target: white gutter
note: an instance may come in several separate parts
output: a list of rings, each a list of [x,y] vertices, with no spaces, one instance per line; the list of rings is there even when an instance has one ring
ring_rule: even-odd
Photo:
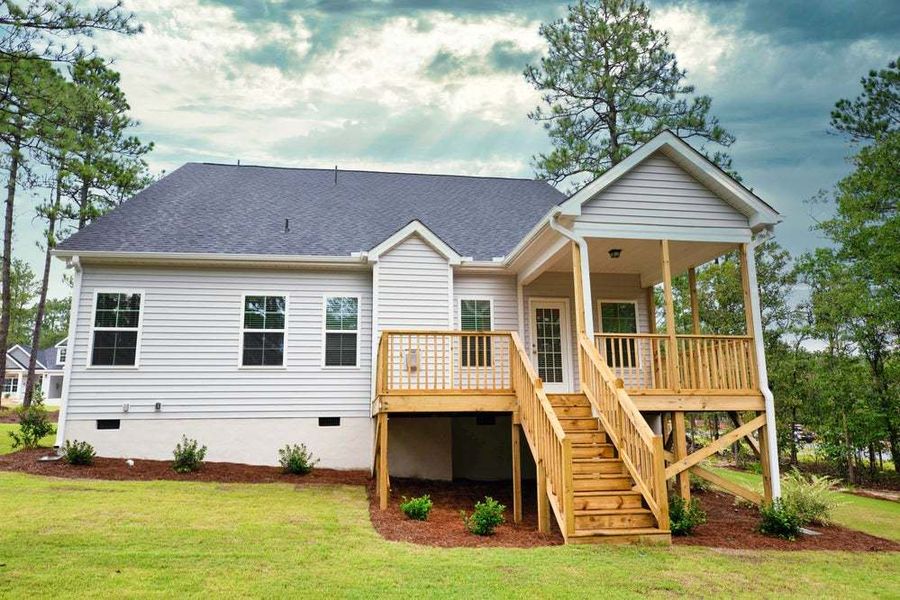
[[[368,253],[364,252],[338,256],[296,255],[239,254],[193,253],[171,252],[126,252],[53,250],[51,255],[61,258],[76,258],[81,260],[94,258],[109,259],[184,261],[231,262],[266,263],[288,263],[300,265],[355,264],[364,264],[368,262]]]
[[[551,228],[567,238],[578,244],[580,251],[580,272],[582,280],[582,298],[584,310],[584,323],[585,329],[589,336],[593,336],[594,329],[593,316],[593,304],[591,300],[591,291],[587,241],[582,236],[578,236],[571,230],[559,223],[558,219],[562,211],[557,207],[550,215],[548,223]]]
[[[65,439],[65,431],[67,420],[67,414],[69,394],[71,384],[72,368],[74,362],[75,336],[80,302],[82,278],[82,270],[79,257],[74,255],[67,264],[75,270],[73,286],[72,299],[70,307],[68,340],[67,345],[66,360],[63,371],[64,375],[63,386],[60,399],[60,408],[55,445],[58,449],[62,446]]]
[[[766,430],[768,453],[769,469],[773,499],[781,497],[780,471],[779,467],[774,400],[774,396],[769,387],[761,317],[760,301],[755,256],[755,249],[760,245],[771,238],[771,229],[767,228],[755,237],[748,246],[748,263],[747,267],[751,309],[753,317],[753,324],[759,383],[765,402]]]

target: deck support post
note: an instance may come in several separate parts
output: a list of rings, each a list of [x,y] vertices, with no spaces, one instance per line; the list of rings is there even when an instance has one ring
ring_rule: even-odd
[[[538,531],[545,534],[550,532],[549,503],[546,476],[543,466],[539,460],[536,467],[537,484],[537,507]]]
[[[760,461],[763,483],[764,500],[768,504],[773,501],[772,482],[770,464],[769,447],[767,437],[767,428],[764,424],[759,430],[758,436],[759,436]]]
[[[687,446],[685,422],[685,412],[678,411],[672,413],[673,421],[674,451],[676,462],[682,460],[687,457]],[[685,470],[677,475],[677,485],[678,493],[685,502],[689,502],[691,497],[690,488],[690,480],[689,471]]]
[[[378,423],[378,433],[379,437],[378,442],[379,451],[378,458],[378,474],[377,485],[379,501],[379,506],[381,510],[387,509],[388,504],[389,484],[388,461],[388,415],[382,412],[377,415]]]
[[[517,414],[513,412],[511,432],[512,470],[513,504],[513,521],[517,524],[521,523],[522,519],[522,489],[521,470],[520,429],[519,420]]]

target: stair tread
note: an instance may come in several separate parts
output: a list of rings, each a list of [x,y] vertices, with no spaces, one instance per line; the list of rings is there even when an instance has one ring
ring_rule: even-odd
[[[573,512],[576,516],[603,515],[621,515],[626,514],[630,515],[635,514],[648,514],[652,513],[649,509],[641,507],[635,507],[631,508],[598,509],[577,509]]]
[[[604,462],[608,463],[611,462],[622,462],[622,459],[618,458],[610,457],[591,457],[589,458],[572,458],[573,462],[587,463]]]
[[[604,479],[620,479],[629,478],[630,480],[630,476],[624,473],[575,473],[573,475],[574,479],[593,479],[597,478]]]
[[[573,492],[576,497],[612,496],[633,495],[640,495],[640,492],[629,489],[627,490],[600,490],[596,491],[582,490]]]
[[[577,530],[570,536],[577,537],[602,536],[650,535],[666,535],[670,534],[670,530],[665,530],[654,527],[644,527],[642,528],[607,528],[601,529]]]

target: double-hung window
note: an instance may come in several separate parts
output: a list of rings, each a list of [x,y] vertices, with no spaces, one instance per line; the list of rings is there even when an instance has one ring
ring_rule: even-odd
[[[242,328],[242,342],[241,365],[247,367],[284,367],[285,361],[286,312],[287,297],[282,295],[248,295],[244,297]]]
[[[491,301],[486,299],[462,299],[460,303],[460,327],[462,331],[471,331],[475,332],[492,331]],[[466,367],[491,367],[491,336],[463,336],[461,340],[461,366]]]
[[[61,347],[57,349],[57,364],[65,364],[66,360],[67,352],[67,347]]]
[[[91,366],[119,367],[136,366],[138,357],[139,332],[142,304],[142,294],[127,292],[98,292],[96,296],[90,361]]]
[[[359,299],[355,297],[325,297],[325,336],[324,365],[328,367],[357,367],[357,358],[359,314]]]
[[[18,391],[18,377],[6,377],[3,382],[3,394],[16,394]]]
[[[615,334],[626,334],[637,333],[637,311],[635,302],[610,302],[600,301],[601,331],[605,334],[610,334],[614,338],[606,338],[605,347],[607,360],[611,366],[629,368],[637,366],[638,355],[635,338],[615,338]]]

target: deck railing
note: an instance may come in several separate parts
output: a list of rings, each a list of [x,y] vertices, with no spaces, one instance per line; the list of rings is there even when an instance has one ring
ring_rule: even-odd
[[[567,436],[544,390],[543,385],[525,351],[517,333],[511,333],[513,351],[512,360],[512,382],[516,395],[522,428],[539,461],[539,474],[541,469],[548,482],[548,488],[555,500],[555,509],[559,512],[560,526],[568,535],[574,533],[574,487],[571,440]]]
[[[587,396],[615,447],[652,513],[656,517],[659,529],[668,529],[668,510],[663,443],[661,436],[655,435],[623,387],[623,383],[613,372],[602,358],[592,340],[584,334],[579,334],[579,355],[582,392]]]
[[[597,349],[615,376],[623,381],[626,388],[633,392],[656,391],[690,391],[694,390],[746,392],[758,390],[755,363],[755,357],[752,336],[694,335],[675,335],[675,347],[669,364],[671,340],[667,334],[598,334],[594,336]]]
[[[392,330],[383,332],[379,342],[378,395],[403,394],[469,394],[512,393],[511,368],[511,338],[509,332],[483,332]]]

